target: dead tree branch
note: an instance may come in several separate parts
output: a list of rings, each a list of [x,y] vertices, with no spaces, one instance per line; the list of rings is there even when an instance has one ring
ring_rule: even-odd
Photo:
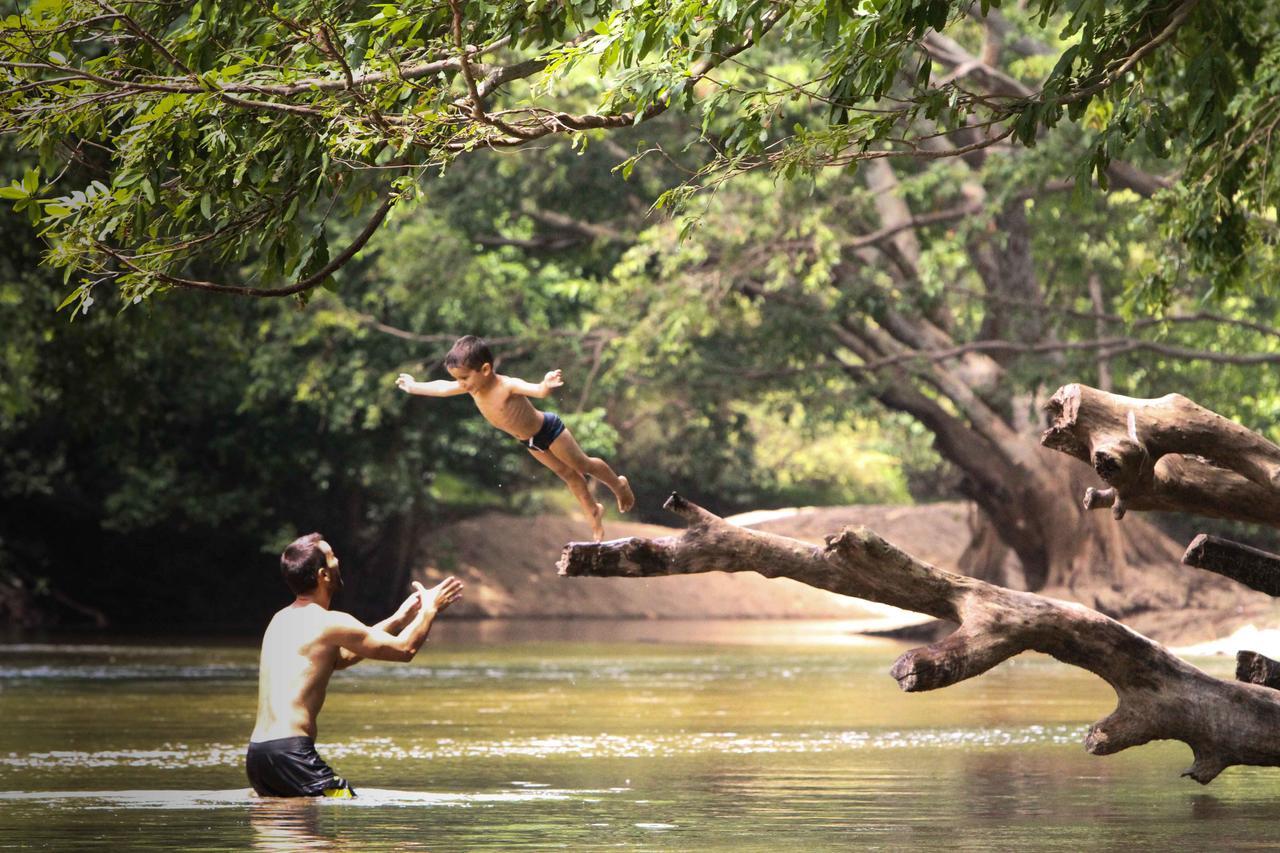
[[[1236,677],[1238,681],[1261,685],[1274,689],[1280,689],[1280,663],[1256,652],[1245,650],[1237,651],[1237,660]]]
[[[1251,588],[1275,597],[1280,597],[1280,556],[1263,550],[1208,534],[1199,534],[1193,539],[1182,558],[1182,564],[1207,570],[1230,578]]]
[[[821,589],[891,605],[959,623],[960,629],[942,641],[904,653],[889,671],[905,692],[939,689],[980,674],[1024,651],[1038,651],[1096,674],[1115,688],[1119,702],[1114,712],[1092,726],[1084,742],[1090,754],[1110,754],[1158,739],[1176,739],[1190,745],[1195,761],[1184,774],[1205,785],[1232,764],[1280,766],[1280,693],[1257,685],[1215,679],[1118,622],[1080,605],[1016,591],[937,569],[914,558],[864,528],[842,530],[820,546],[735,526],[674,494],[664,505],[691,525],[680,534],[656,539],[631,538],[597,543],[569,543],[558,560],[559,574],[574,577],[648,577],[719,571],[755,571],[769,578],[788,577]]]
[[[1131,399],[1074,383],[1060,388],[1046,406],[1051,422],[1040,443],[1089,463],[1110,488],[1100,490],[1090,489],[1085,496],[1085,508],[1111,507],[1117,519],[1129,509],[1179,511],[1280,526],[1280,448],[1254,432],[1174,393],[1155,399]]]

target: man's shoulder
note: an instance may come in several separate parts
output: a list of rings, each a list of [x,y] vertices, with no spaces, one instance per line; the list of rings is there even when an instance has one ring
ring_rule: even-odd
[[[326,616],[329,620],[342,623],[348,623],[354,621],[358,621],[353,615],[348,612],[339,610],[330,609],[326,611]]]
[[[326,630],[346,630],[363,628],[367,627],[358,619],[348,612],[337,610],[327,610],[318,622]]]
[[[322,639],[330,630],[360,623],[352,615],[343,611],[330,610],[316,605],[300,608],[291,606],[283,608],[274,615],[266,630],[266,636],[279,633],[287,633],[293,637],[307,641]]]

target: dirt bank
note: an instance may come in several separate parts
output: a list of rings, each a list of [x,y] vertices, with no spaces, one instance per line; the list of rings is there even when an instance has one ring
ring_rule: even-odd
[[[758,618],[850,618],[879,617],[890,623],[918,622],[918,616],[821,591],[788,579],[770,580],[755,574],[710,574],[684,577],[643,579],[564,579],[556,576],[555,563],[565,542],[583,538],[586,529],[579,519],[559,516],[527,517],[489,514],[440,528],[429,537],[425,580],[456,573],[469,584],[461,613],[485,617]],[[966,506],[959,502],[906,507],[860,506],[754,513],[733,520],[820,544],[824,536],[849,525],[864,524],[934,564],[951,569],[967,541]],[[612,521],[607,528],[608,538],[665,536],[675,531],[665,527]]]
[[[529,517],[489,514],[440,528],[429,536],[421,578],[428,581],[453,572],[469,583],[461,614],[476,617],[525,618],[719,618],[878,619],[880,629],[927,622],[921,616],[828,593],[785,579],[770,580],[755,574],[714,574],[652,579],[564,579],[556,576],[555,563],[565,542],[584,537],[585,527],[577,518],[549,515]],[[1177,600],[1177,591],[1211,580],[1186,567],[1174,565],[1131,572],[1117,588],[1046,590],[1045,595],[1082,602],[1115,615],[1135,630],[1168,644],[1187,645],[1224,637],[1247,625],[1280,627],[1280,608],[1268,597],[1226,584],[1202,608],[1144,606],[1143,601]],[[854,506],[756,512],[734,517],[734,522],[820,544],[825,536],[849,525],[866,525],[911,554],[952,572],[969,538],[969,506],[961,501],[916,506]],[[608,525],[609,538],[664,536],[674,532],[666,527],[613,521]]]

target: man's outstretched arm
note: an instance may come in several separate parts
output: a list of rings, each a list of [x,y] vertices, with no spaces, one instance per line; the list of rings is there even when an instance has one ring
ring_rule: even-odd
[[[399,633],[419,611],[423,599],[416,588],[392,615],[371,626],[372,629],[395,635]],[[346,648],[340,647],[336,669],[344,669],[361,661],[365,658]]]
[[[415,581],[416,594],[422,601],[410,622],[397,633],[393,634],[376,626],[367,626],[349,614],[337,612],[331,614],[332,620],[325,637],[356,657],[405,662],[411,661],[426,640],[434,617],[460,598],[463,584],[454,577],[449,577],[430,591]]]

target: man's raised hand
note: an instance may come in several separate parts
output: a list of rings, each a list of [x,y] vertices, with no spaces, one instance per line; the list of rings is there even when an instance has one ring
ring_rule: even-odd
[[[407,392],[409,388],[415,381],[414,377],[412,375],[405,373],[401,373],[396,380],[396,386],[402,390]]]
[[[547,373],[543,379],[543,383],[546,388],[551,389],[562,387],[564,383],[562,376],[562,371],[558,368]]]
[[[416,589],[402,603],[397,610],[396,617],[397,622],[401,624],[415,616],[423,603],[421,596]]]
[[[441,612],[446,609],[461,597],[463,583],[455,577],[451,576],[429,590],[415,580],[413,584],[424,604],[437,612]]]

